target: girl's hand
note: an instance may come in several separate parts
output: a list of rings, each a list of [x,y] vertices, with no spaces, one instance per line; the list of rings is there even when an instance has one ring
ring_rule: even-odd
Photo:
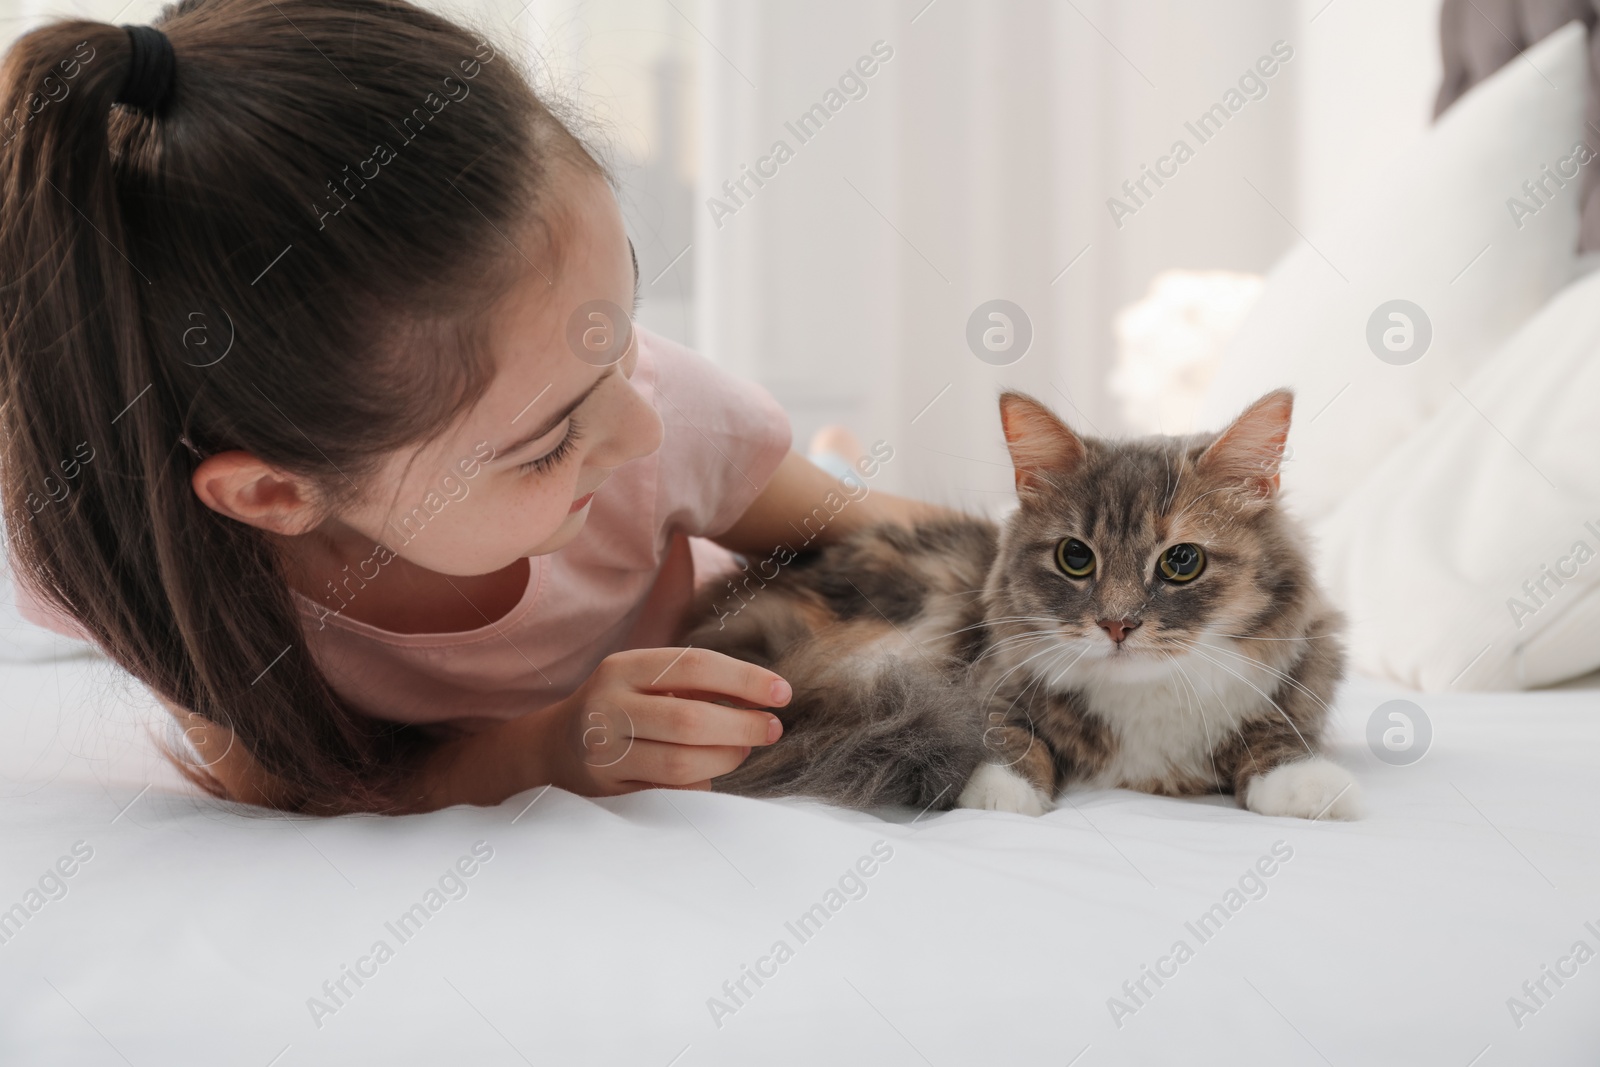
[[[710,780],[734,770],[755,746],[772,744],[782,735],[781,721],[759,708],[784,706],[793,694],[787,682],[773,672],[707,649],[656,648],[623,651],[606,657],[573,695],[555,708],[558,752],[552,754],[554,783],[586,796],[614,795],[652,787],[710,790]]]

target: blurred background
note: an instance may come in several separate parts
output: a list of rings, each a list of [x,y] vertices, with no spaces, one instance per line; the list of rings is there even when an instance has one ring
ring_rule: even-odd
[[[1149,397],[1158,379],[1204,388],[1209,358],[1255,298],[1259,276],[1304,232],[1315,229],[1365,173],[1428,126],[1439,81],[1438,0],[1009,0],[782,0],[429,0],[519,53],[543,89],[560,94],[587,117],[585,133],[616,169],[645,284],[642,322],[769,388],[791,415],[798,445],[828,421],[896,447],[881,485],[991,512],[1010,490],[993,399],[1002,386],[1028,389],[1091,433],[1184,431],[1190,411],[1184,389]],[[1033,335],[1024,356],[1002,367],[975,358],[965,334],[977,306],[998,298],[1021,308]],[[73,13],[115,22],[147,22],[162,6],[146,0],[5,0],[5,42],[47,15]],[[1287,59],[1204,145],[1186,130],[1277,44]],[[1159,188],[1146,178],[1140,204],[1124,192],[1181,137],[1196,149]],[[1114,217],[1110,197],[1134,209]]]

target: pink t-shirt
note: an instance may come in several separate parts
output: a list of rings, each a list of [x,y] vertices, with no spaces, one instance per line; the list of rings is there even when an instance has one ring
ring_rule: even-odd
[[[705,539],[728,530],[767,483],[792,444],[789,419],[765,389],[732,376],[672,341],[639,329],[639,357],[631,383],[655,407],[665,427],[659,450],[618,467],[594,497],[586,525],[574,541],[554,553],[529,558],[529,581],[518,603],[500,619],[472,631],[435,634],[397,634],[326,610],[295,592],[310,649],[336,691],[374,717],[417,723],[451,722],[467,728],[533,711],[575,691],[605,656],[623,649],[671,645],[696,589],[736,566],[732,554]],[[30,620],[70,636],[84,636],[75,623],[39,603],[19,581],[16,590],[19,610]]]

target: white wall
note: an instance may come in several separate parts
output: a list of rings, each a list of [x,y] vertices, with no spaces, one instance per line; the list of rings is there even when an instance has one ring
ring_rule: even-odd
[[[1298,232],[1314,232],[1376,160],[1426,127],[1439,74],[1436,0],[1008,0],[672,0],[429,0],[430,6],[467,13],[522,40],[542,76],[581,99],[610,150],[647,283],[644,321],[769,386],[791,413],[800,444],[822,422],[843,420],[869,441],[880,436],[898,445],[882,484],[976,507],[1002,502],[1008,482],[993,401],[1000,387],[1027,388],[1088,428],[1114,434],[1125,427],[1105,388],[1115,311],[1143,295],[1154,274],[1169,267],[1265,271]],[[1186,133],[1183,125],[1215,101],[1278,39],[1294,48],[1294,58],[1135,214],[1114,225],[1105,201]],[[1024,307],[1036,332],[1030,353],[1010,368],[981,363],[967,350],[963,328],[975,305],[1000,296]],[[801,146],[782,126],[834,87],[839,74],[881,38],[896,54],[813,140]],[[705,200],[784,136],[797,152],[772,181],[717,227]],[[0,14],[5,37],[46,13],[80,13],[120,21],[147,20],[161,5],[148,0],[25,0]]]
[[[1265,271],[1298,234],[1322,226],[1385,154],[1427,128],[1438,81],[1437,0],[1243,0],[1197,5],[1179,0],[1084,0],[1078,3],[763,3],[705,0],[701,23],[701,199],[763,151],[789,118],[816,99],[843,58],[881,36],[897,49],[863,101],[850,103],[773,181],[718,227],[698,203],[699,345],[713,357],[765,382],[790,409],[801,442],[822,421],[845,420],[866,437],[904,435],[921,454],[890,481],[932,495],[963,487],[1003,497],[1005,481],[993,412],[994,393],[1003,385],[1030,389],[1096,430],[1126,429],[1104,389],[1113,349],[1110,319],[1167,267]],[[1251,102],[1135,215],[1112,226],[1104,201],[1185,133],[1184,128],[1280,39],[1295,52]],[[1036,331],[1033,351],[1015,367],[994,370],[969,358],[960,335],[973,305],[999,295],[1027,309]],[[932,409],[918,413],[947,381],[956,384]],[[1058,271],[1087,248],[1066,276]]]
[[[1321,0],[1296,0],[1297,9],[1307,24],[1301,96],[1295,142],[1300,161],[1300,194],[1308,226],[1318,226],[1385,155],[1419,135],[1430,123],[1441,72],[1438,31],[1440,0]]]
[[[704,31],[717,47],[701,49],[701,189],[708,195],[785,133],[783,123],[820,97],[849,62],[881,38],[896,50],[863,100],[850,103],[730,219],[698,215],[700,342],[711,356],[767,383],[791,411],[800,438],[822,420],[845,419],[865,438],[884,437],[901,452],[884,484],[976,507],[1001,503],[1008,484],[994,398],[1002,387],[1026,388],[1092,429],[1116,433],[1121,422],[1105,391],[1114,310],[1141,295],[1155,272],[1170,265],[1264,270],[1289,243],[1294,231],[1262,196],[1293,219],[1297,213],[1296,70],[1292,62],[1133,217],[1116,226],[1105,201],[1186,133],[1182,124],[1218,100],[1275,41],[1299,36],[1292,6],[1261,0],[1198,6],[1174,0],[983,3],[941,0],[929,8],[889,1],[755,4],[708,0]],[[998,296],[1020,304],[1034,323],[1034,346],[1018,364],[1000,369],[977,360],[964,341],[967,318],[979,303]]]

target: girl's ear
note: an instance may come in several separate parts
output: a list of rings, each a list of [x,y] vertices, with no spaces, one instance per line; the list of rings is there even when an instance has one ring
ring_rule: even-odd
[[[319,524],[323,517],[309,481],[270,466],[248,452],[236,450],[215,454],[202,461],[192,476],[191,485],[199,500],[214,511],[240,522],[281,535],[298,535],[308,532]]]

